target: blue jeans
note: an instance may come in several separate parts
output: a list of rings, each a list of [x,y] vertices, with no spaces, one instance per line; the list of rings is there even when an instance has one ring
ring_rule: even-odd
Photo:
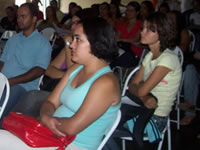
[[[27,92],[21,96],[20,101],[16,104],[12,110],[12,112],[18,112],[29,115],[29,116],[38,117],[40,112],[40,108],[42,104],[47,98],[50,92],[46,91],[38,90],[32,90]]]
[[[103,149],[104,150],[120,150],[120,149],[116,141],[117,139],[117,138],[129,136],[132,137],[131,133],[127,130],[123,130],[118,128],[118,129],[115,130],[113,134],[105,145]],[[162,117],[154,115],[153,114],[152,118],[156,123],[160,132],[162,132],[166,126],[167,125],[167,121],[168,117]]]
[[[15,86],[10,87],[10,95],[6,106],[4,110],[3,114],[1,118],[2,121],[3,117],[7,116],[8,114],[11,110],[18,102],[20,98],[26,91],[22,86],[18,85],[13,85]],[[2,96],[2,99],[4,98],[5,98],[5,92],[6,92],[5,90]],[[1,99],[0,104],[1,106],[3,103],[3,102]]]
[[[186,66],[184,80],[184,99],[190,102],[195,106],[196,106],[196,103],[198,95],[199,89],[200,79],[200,75],[198,71],[196,69],[194,65],[190,64]],[[194,113],[190,112],[186,112],[188,113],[186,114],[195,115],[195,111]]]

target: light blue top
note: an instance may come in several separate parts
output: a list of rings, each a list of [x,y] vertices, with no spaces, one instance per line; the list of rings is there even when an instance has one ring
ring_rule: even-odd
[[[0,61],[4,61],[4,65],[2,69],[2,73],[4,73],[7,77],[8,78],[14,77],[25,73],[31,69],[37,66],[45,69],[47,68],[50,61],[52,48],[48,40],[45,39],[38,31],[39,30],[35,30],[32,34],[27,37],[24,36],[22,31],[19,33],[10,38],[9,39],[6,44],[2,55],[0,59]],[[39,78],[36,79],[27,83],[19,84],[23,87],[28,91],[29,90],[37,89],[39,82]]]
[[[54,114],[54,116],[59,117],[70,117],[74,115],[76,113],[83,102],[91,86],[95,80],[101,76],[106,73],[111,72],[111,68],[107,66],[101,69],[97,72],[90,78],[84,83],[77,88],[71,88],[71,82],[83,67],[81,64],[76,70],[72,72],[69,78],[69,81],[63,90],[60,96],[60,98],[62,105],[58,108]],[[85,129],[78,134],[73,142],[76,146],[89,150],[96,150],[100,143],[106,130],[111,127],[117,116],[117,112],[120,108],[120,104],[119,104],[115,106],[110,106],[108,110],[99,118]]]

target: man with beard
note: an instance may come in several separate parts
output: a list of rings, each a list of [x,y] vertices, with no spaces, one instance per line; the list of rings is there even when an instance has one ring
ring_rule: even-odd
[[[0,59],[0,70],[8,79],[9,83],[11,87],[10,92],[10,96],[4,112],[2,116],[6,116],[9,112],[15,105],[23,94],[27,91],[37,89],[39,82],[39,78],[45,71],[48,66],[50,60],[51,54],[51,47],[49,41],[42,36],[35,27],[37,19],[37,8],[31,3],[24,3],[19,7],[17,14],[17,19],[18,27],[20,28],[21,32],[11,37],[7,42],[3,51],[3,53]]]

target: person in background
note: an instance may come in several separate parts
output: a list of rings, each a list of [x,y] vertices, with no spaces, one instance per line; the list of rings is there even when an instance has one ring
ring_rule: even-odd
[[[113,24],[114,29],[117,25],[118,26],[123,23],[123,19],[120,17],[122,17],[121,14],[119,7],[116,3],[112,2],[114,3],[110,3],[110,12]]]
[[[66,150],[96,150],[100,143],[107,129],[111,127],[117,116],[120,106],[120,86],[114,74],[108,65],[108,62],[117,56],[117,46],[115,40],[115,35],[112,26],[103,19],[104,18],[90,18],[80,21],[75,28],[73,35],[73,40],[70,46],[72,49],[72,59],[75,63],[66,73],[61,81],[53,92],[49,96],[42,106],[40,113],[40,121],[56,135],[59,137],[66,135],[77,135],[74,141],[66,147]],[[25,143],[9,132],[2,130],[0,132],[1,141],[0,139],[0,149],[9,150],[17,147],[28,150],[33,148],[28,147]],[[55,149],[55,148],[45,148],[46,150]],[[11,142],[12,140],[12,144],[7,144]]]
[[[166,14],[170,11],[170,7],[169,7],[168,3],[164,2],[162,3],[161,3],[158,9],[159,12]]]
[[[9,6],[6,8],[6,12],[7,16],[2,18],[0,24],[3,29],[8,30],[16,31],[17,29],[17,19],[15,9],[11,6]]]
[[[75,6],[76,6],[78,5],[74,2],[71,2],[68,7],[68,11],[69,11],[63,18],[60,22],[60,24],[66,24],[64,23],[68,20],[71,20],[72,16],[72,11]]]
[[[146,1],[142,1],[140,11],[140,16],[141,20],[145,20],[145,18],[149,16],[153,13],[154,13],[154,9],[153,5],[151,1],[145,0]]]
[[[110,5],[106,2],[104,2],[100,4],[99,7],[99,17],[101,17],[105,19],[106,20],[108,20],[106,21],[112,25],[113,25],[113,22],[111,16],[110,9]]]
[[[46,28],[56,28],[54,27],[55,25],[59,26],[59,22],[56,16],[56,11],[54,7],[50,6],[49,5],[46,9],[46,20],[44,20],[40,23],[39,24],[37,27],[38,31],[41,31]]]
[[[51,46],[48,40],[40,34],[36,28],[35,29],[37,18],[37,8],[31,3],[24,3],[19,7],[17,14],[17,18],[18,26],[21,30],[21,32],[11,37],[7,42],[4,49],[3,53],[0,58],[0,70],[8,79],[10,86],[10,96],[8,102],[4,111],[3,116],[6,116],[10,111],[17,103],[22,95],[27,91],[33,90],[38,88],[39,82],[39,77],[44,73],[46,68],[47,68],[50,61],[51,53]]]
[[[41,1],[39,0],[32,0],[32,2],[35,6],[37,9],[37,20],[43,20],[44,18],[43,12],[39,10],[39,2],[41,5]]]
[[[54,7],[54,8],[56,11],[56,17],[57,17],[59,22],[62,20],[64,16],[65,16],[63,12],[61,11],[60,10],[58,6],[58,4],[56,0],[51,0],[50,2],[50,6]]]
[[[111,63],[111,67],[119,66],[126,67],[132,67],[138,64],[139,60],[139,56],[140,57],[142,52],[142,48],[138,47],[141,45],[139,44],[140,38],[140,32],[142,25],[142,21],[139,19],[140,5],[138,2],[132,1],[128,3],[126,11],[126,22],[116,27],[116,38],[118,42],[118,46],[124,50],[125,52],[118,58],[113,62]]]
[[[174,11],[170,11],[166,14],[170,16],[174,23],[176,27],[178,39],[177,37],[177,46],[179,46],[179,48],[184,52],[182,53],[187,54],[188,50],[189,52],[190,37],[188,29],[184,28],[183,25],[181,14],[179,11],[173,10]],[[187,56],[188,55],[185,55],[185,59]]]

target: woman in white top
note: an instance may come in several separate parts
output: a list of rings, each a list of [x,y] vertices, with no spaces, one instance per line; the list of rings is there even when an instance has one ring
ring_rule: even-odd
[[[180,63],[178,58],[176,54],[171,50],[176,44],[176,29],[171,18],[164,14],[157,12],[147,18],[144,22],[143,29],[141,32],[141,44],[147,44],[150,50],[150,51],[146,56],[142,64],[140,69],[136,75],[132,80],[129,86],[129,92],[134,95],[140,98],[143,102],[146,107],[151,108],[157,107],[152,118],[156,120],[159,130],[162,131],[167,123],[167,118],[170,112],[175,99],[176,99],[176,95],[178,90],[181,78],[181,74],[182,72]],[[148,97],[149,92],[157,98],[158,102],[153,99]]]

